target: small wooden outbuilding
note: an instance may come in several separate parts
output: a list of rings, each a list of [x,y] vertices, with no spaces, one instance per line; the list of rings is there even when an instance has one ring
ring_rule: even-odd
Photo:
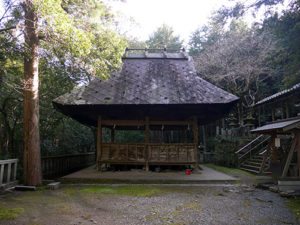
[[[300,83],[299,83],[297,84],[296,84],[292,87],[288,89],[283,90],[265,98],[257,102],[254,106],[255,109],[258,113],[258,122],[260,127],[262,122],[260,117],[268,117],[269,114],[273,122],[277,119],[286,119],[292,117],[299,116],[300,110]]]
[[[238,100],[237,97],[213,85],[197,76],[192,58],[188,56],[185,52],[171,53],[164,51],[160,53],[151,53],[147,51],[139,53],[126,52],[123,58],[123,66],[121,72],[112,73],[109,79],[94,78],[90,83],[76,88],[70,92],[55,99],[53,103],[56,109],[84,124],[98,127],[97,150],[97,162],[99,166],[104,163],[115,164],[123,164],[144,165],[147,171],[150,165],[193,165],[198,169],[198,126],[221,118],[228,113]],[[150,130],[168,130],[193,129],[193,138],[190,143],[186,140],[182,143],[154,143]],[[114,138],[114,130],[131,130],[133,129],[145,131],[145,143],[115,143]],[[102,127],[111,129],[112,137],[110,143],[104,143],[102,137]]]
[[[280,137],[284,137],[284,135],[288,135],[292,137],[292,143],[289,151],[284,158],[285,158],[284,167],[280,173],[280,178],[286,178],[290,169],[297,172],[294,178],[300,178],[300,117],[294,117],[288,119],[276,121],[257,128],[251,131],[251,132],[259,134],[270,135],[271,137],[267,150],[266,154],[264,154],[264,159],[263,163],[265,163],[267,158],[271,156],[273,165],[279,163],[276,148],[280,146]],[[297,164],[293,165],[291,163],[294,155],[296,155],[296,160]],[[297,167],[295,171],[295,166]],[[290,168],[293,167],[294,166],[294,168]]]

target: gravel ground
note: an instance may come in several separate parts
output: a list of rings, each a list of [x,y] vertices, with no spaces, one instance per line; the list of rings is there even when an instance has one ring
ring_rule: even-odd
[[[163,189],[162,193],[148,197],[141,197],[128,195],[114,194],[99,194],[83,193],[79,191],[83,188],[79,186],[66,186],[58,190],[54,191],[45,190],[36,192],[15,192],[8,195],[0,196],[0,209],[6,207],[12,208],[19,207],[24,207],[25,212],[15,219],[5,220],[0,220],[0,224],[7,225],[17,224],[32,225],[80,225],[84,224],[88,225],[97,224],[109,225],[122,224],[130,225],[153,224],[170,224],[177,225],[182,224],[225,225],[243,224],[247,225],[256,224],[270,224],[274,225],[281,224],[297,224],[296,220],[288,207],[283,203],[288,200],[281,197],[277,194],[265,190],[255,189],[249,186],[237,185],[233,186],[153,186],[153,188]]]

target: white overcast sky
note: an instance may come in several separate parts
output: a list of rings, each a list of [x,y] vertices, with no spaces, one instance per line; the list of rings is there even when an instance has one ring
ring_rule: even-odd
[[[203,25],[207,23],[211,13],[219,8],[223,5],[230,6],[234,5],[234,1],[224,0],[126,0],[125,2],[108,0],[110,1],[106,1],[112,8],[113,12],[120,12],[128,17],[132,17],[140,26],[134,26],[130,31],[132,36],[136,37],[141,40],[146,40],[150,34],[154,32],[158,27],[165,23],[166,24],[173,27],[175,33],[180,35],[183,40],[187,43],[192,32]],[[252,20],[248,17],[248,23]],[[249,3],[249,0],[245,1]]]
[[[119,11],[128,17],[132,17],[138,24],[132,31],[132,35],[142,40],[146,40],[150,34],[163,24],[166,24],[173,27],[175,33],[180,35],[183,39],[188,40],[189,36],[194,30],[207,22],[212,11],[217,9],[229,1],[215,0],[145,0],[126,0],[126,2],[116,1],[110,1],[108,2],[114,12]]]
[[[175,34],[179,35],[187,43],[192,32],[203,25],[207,23],[210,16],[213,11],[219,9],[222,5],[233,6],[236,1],[230,0],[123,0],[125,1],[117,0],[104,0],[105,3],[111,6],[113,11],[117,14],[121,14],[128,18],[132,17],[136,23],[136,25],[132,27],[132,23],[126,23],[122,24],[123,31],[128,31],[128,35],[138,38],[140,40],[144,40],[148,39],[149,35],[155,31],[159,27],[163,24],[166,24],[173,27]],[[0,0],[0,14],[3,13],[3,5],[2,7],[3,0]],[[240,0],[249,3],[255,0]],[[250,25],[251,23],[251,19],[249,16],[247,20]],[[286,5],[292,0],[285,0],[285,5]],[[286,7],[282,6],[281,9]]]

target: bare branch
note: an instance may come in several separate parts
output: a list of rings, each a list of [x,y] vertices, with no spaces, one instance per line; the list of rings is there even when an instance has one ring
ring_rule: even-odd
[[[4,28],[0,29],[0,32],[4,32],[9,30],[16,29],[16,26],[10,26],[12,27]]]

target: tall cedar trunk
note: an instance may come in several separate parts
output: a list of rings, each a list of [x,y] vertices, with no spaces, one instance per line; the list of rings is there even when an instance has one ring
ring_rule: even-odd
[[[37,16],[31,0],[25,0],[24,4],[25,10],[25,48],[26,48],[24,60],[24,80],[25,84],[24,95],[24,109],[23,113],[24,133],[24,181],[26,185],[39,185],[42,181],[41,161],[40,154],[40,145],[39,122],[39,96],[38,90],[39,86],[38,69],[38,45]]]

